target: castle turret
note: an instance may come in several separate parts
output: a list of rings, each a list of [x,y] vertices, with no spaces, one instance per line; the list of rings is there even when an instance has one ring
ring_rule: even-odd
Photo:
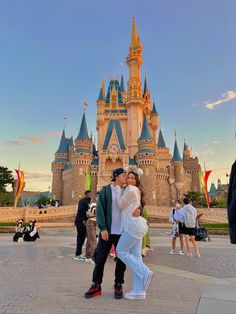
[[[145,75],[144,85],[143,92],[143,97],[145,104],[145,111],[148,117],[150,117],[151,111],[151,105],[150,94],[147,83],[147,79]]]
[[[124,103],[126,99],[126,92],[125,88],[124,81],[123,73],[122,72],[120,84],[121,93],[123,101]]]
[[[190,159],[191,155],[191,152],[188,145],[184,142],[183,157],[184,160],[186,160]]]
[[[151,113],[151,124],[152,136],[155,142],[155,146],[156,144],[156,132],[158,128],[158,124],[159,116],[157,112],[155,102],[153,102],[153,105]]]
[[[172,157],[170,153],[170,150],[166,146],[163,135],[162,130],[160,129],[158,138],[157,147],[157,157],[158,161],[157,168],[163,172],[163,170],[166,170],[169,165],[170,165]]]
[[[105,83],[103,79],[101,82],[100,92],[97,101],[97,127],[96,125],[97,131],[99,127],[103,125],[105,120],[104,119],[104,113],[106,100],[105,89]]]
[[[180,155],[178,146],[176,138],[175,140],[174,151],[172,160],[174,165],[175,181],[175,186],[177,190],[177,193],[176,198],[179,198],[181,194],[182,195],[181,191],[183,187],[184,183],[184,173],[183,162]]]
[[[82,120],[78,136],[75,140],[75,150],[72,156],[72,162],[73,167],[72,174],[73,175],[72,186],[77,189],[72,191],[72,204],[76,204],[81,197],[83,196],[85,188],[86,176],[87,171],[89,171],[91,162],[93,158],[92,147],[92,140],[88,134],[87,125],[85,116],[84,112],[83,115]]]
[[[55,154],[55,158],[51,165],[51,169],[53,174],[52,187],[52,196],[54,200],[58,200],[62,202],[63,198],[63,191],[62,172],[64,168],[65,168],[68,163],[68,156],[69,158],[68,149],[68,144],[65,135],[65,131],[63,128],[63,130],[60,142],[58,149]]]
[[[131,158],[133,158],[138,149],[137,141],[141,132],[144,110],[145,112],[145,104],[144,100],[142,96],[142,86],[141,82],[140,69],[142,62],[142,47],[140,37],[136,35],[136,25],[133,17],[132,28],[132,32],[131,41],[129,49],[129,54],[127,58],[127,62],[129,69],[129,73],[128,86],[126,108],[127,106],[127,140],[128,152]]]
[[[138,151],[135,159],[137,163],[138,167],[142,169],[144,173],[142,177],[141,176],[141,181],[143,186],[145,195],[145,199],[148,200],[148,204],[152,205],[156,205],[156,165],[157,161],[153,138],[152,138],[146,115],[144,115],[143,123],[142,128],[141,134],[138,140]]]

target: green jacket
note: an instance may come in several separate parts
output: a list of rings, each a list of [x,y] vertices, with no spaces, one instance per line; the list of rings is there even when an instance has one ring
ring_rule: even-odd
[[[98,228],[102,231],[107,230],[109,234],[111,232],[112,216],[112,193],[110,184],[105,186],[104,186],[100,192],[99,191],[99,196],[96,209],[96,217]]]

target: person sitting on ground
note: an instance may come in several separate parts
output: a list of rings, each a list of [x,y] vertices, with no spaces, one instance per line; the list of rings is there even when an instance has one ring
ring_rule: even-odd
[[[23,219],[21,219],[17,221],[15,229],[16,232],[14,236],[13,235],[13,240],[14,242],[18,242],[18,241],[20,238],[23,242],[23,234],[24,228],[23,221],[24,223]]]
[[[23,239],[25,240],[23,241],[36,241],[36,239],[40,238],[37,230],[36,224],[36,220],[30,220],[30,222],[29,226],[25,228],[24,235]]]

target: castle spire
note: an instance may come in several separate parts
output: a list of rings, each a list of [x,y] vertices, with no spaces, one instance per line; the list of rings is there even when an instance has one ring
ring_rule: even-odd
[[[144,97],[146,93],[147,92],[148,92],[147,82],[147,78],[145,74],[144,86],[143,94],[143,98]]]
[[[163,136],[161,129],[160,130],[158,140],[158,145],[157,143],[158,148],[166,148],[166,146]]]
[[[132,33],[130,47],[131,50],[136,48],[137,46],[137,40],[136,31],[136,27],[135,18],[133,14],[132,23]]]
[[[124,80],[123,74],[122,72],[120,84],[121,92],[125,91]]]
[[[182,160],[180,155],[178,146],[176,138],[176,131],[175,134],[175,141],[174,150],[173,157],[173,161],[180,161]]]
[[[156,106],[154,101],[153,100],[153,105],[151,114],[157,114]]]
[[[88,134],[87,126],[85,117],[85,113],[84,111],[81,124],[79,133],[76,139],[76,141],[79,140],[90,140],[90,138]]]
[[[141,134],[138,140],[152,140],[152,139],[151,135],[150,130],[147,119],[146,114],[144,114],[144,116],[142,128]]]
[[[56,154],[64,154],[68,153],[67,148],[67,143],[65,135],[65,128],[63,128],[63,130],[59,146],[57,152],[56,150]]]

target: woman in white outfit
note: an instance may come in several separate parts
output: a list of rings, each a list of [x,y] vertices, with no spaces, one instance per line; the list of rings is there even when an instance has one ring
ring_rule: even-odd
[[[122,233],[117,246],[117,256],[130,268],[133,273],[132,290],[124,295],[126,299],[146,299],[146,294],[145,290],[147,290],[151,282],[153,272],[143,263],[141,254],[142,246],[142,239],[148,230],[147,222],[142,216],[136,217],[132,216],[133,211],[138,207],[142,208],[144,205],[143,194],[140,189],[140,182],[139,177],[136,172],[130,171],[127,176],[127,186],[124,191],[117,185],[117,203],[119,207],[123,212]]]

